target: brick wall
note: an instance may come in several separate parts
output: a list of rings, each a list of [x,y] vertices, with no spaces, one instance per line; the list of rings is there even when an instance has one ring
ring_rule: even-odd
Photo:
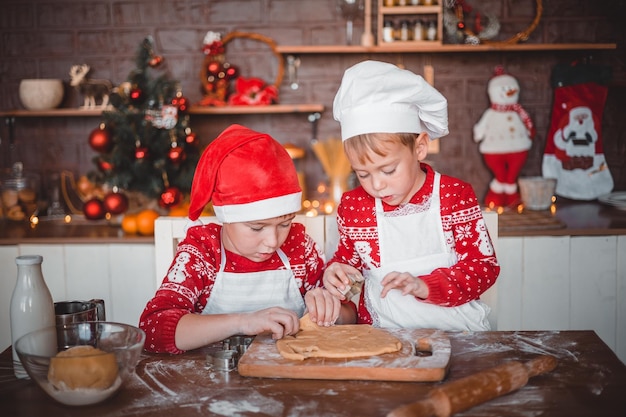
[[[0,110],[22,108],[16,91],[22,78],[62,78],[69,81],[68,70],[74,64],[89,63],[94,77],[111,79],[116,85],[123,82],[134,67],[135,51],[146,34],[155,37],[156,52],[165,58],[164,69],[181,82],[185,95],[194,103],[201,99],[199,72],[203,57],[200,49],[207,30],[226,32],[237,30],[260,33],[272,38],[280,45],[315,44],[340,44],[345,42],[345,22],[336,10],[334,0],[189,0],[167,1],[139,0],[4,0],[0,17]],[[319,139],[339,135],[338,124],[332,120],[332,101],[344,70],[362,59],[376,59],[400,64],[420,74],[427,63],[435,69],[435,85],[449,100],[450,135],[441,141],[440,152],[430,158],[438,170],[468,180],[480,196],[484,195],[491,177],[472,138],[472,128],[488,105],[486,84],[495,66],[501,64],[520,81],[521,89],[520,101],[530,114],[538,133],[522,175],[540,175],[543,149],[550,122],[552,91],[548,80],[554,64],[584,59],[612,66],[615,77],[610,89],[603,122],[604,150],[618,190],[626,190],[626,88],[623,45],[626,35],[620,16],[624,16],[625,6],[622,0],[591,1],[587,0],[544,0],[542,20],[529,39],[530,43],[575,42],[617,42],[618,51],[583,51],[393,54],[334,54],[302,55],[298,90],[292,90],[284,79],[279,92],[282,103],[322,102],[326,107],[319,125]],[[90,159],[95,155],[87,143],[88,134],[99,124],[99,117],[79,118],[29,118],[16,121],[13,146],[4,122],[0,127],[0,168],[8,167],[13,160],[23,160],[28,168],[43,173],[67,169],[81,174],[95,168]],[[240,123],[269,133],[282,142],[291,142],[308,149],[312,133],[306,114],[291,115],[193,116],[192,125],[205,145],[230,123]],[[265,45],[257,42],[236,40],[229,45],[227,60],[239,66],[242,74],[272,81],[276,77],[277,62]],[[469,4],[497,14],[502,24],[501,37],[506,38],[526,27],[535,15],[533,0],[470,0]],[[303,163],[310,189],[324,179],[323,170],[309,151]],[[78,107],[83,98],[68,87],[63,107]],[[360,39],[363,22],[355,21],[355,39]]]

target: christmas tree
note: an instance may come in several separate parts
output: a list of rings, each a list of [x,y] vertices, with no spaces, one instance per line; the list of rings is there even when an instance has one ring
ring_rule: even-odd
[[[162,207],[171,207],[179,203],[184,194],[189,192],[200,152],[196,135],[189,126],[188,101],[182,94],[179,82],[171,79],[166,73],[155,74],[163,64],[163,58],[154,53],[154,43],[152,37],[147,37],[140,44],[136,58],[136,68],[130,73],[126,82],[120,84],[111,94],[110,101],[112,108],[103,112],[103,122],[89,136],[90,146],[99,153],[93,160],[98,169],[88,175],[95,182],[128,192],[138,192],[152,199],[157,199]]]

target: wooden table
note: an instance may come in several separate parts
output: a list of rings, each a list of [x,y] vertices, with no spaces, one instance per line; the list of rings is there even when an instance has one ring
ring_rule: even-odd
[[[215,372],[205,368],[206,354],[218,345],[179,356],[145,354],[137,368],[137,373],[116,396],[98,405],[83,407],[71,407],[60,405],[49,398],[31,381],[14,379],[9,348],[0,355],[0,416],[47,416],[149,416],[153,417],[220,416],[384,416],[395,407],[421,399],[436,383],[269,379],[241,377],[237,372]],[[500,417],[557,416],[626,416],[626,367],[593,331],[522,331],[505,332],[449,333],[452,349],[449,372],[444,382],[458,379],[510,360],[526,361],[540,354],[549,354],[558,358],[559,364],[554,371],[530,379],[528,384],[519,390],[456,415],[461,416]]]

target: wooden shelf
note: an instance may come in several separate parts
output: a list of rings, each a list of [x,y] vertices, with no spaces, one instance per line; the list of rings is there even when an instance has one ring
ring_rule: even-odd
[[[193,115],[226,115],[249,114],[276,114],[324,112],[324,106],[320,104],[276,104],[274,105],[246,106],[201,107],[203,106],[191,106],[187,114]],[[102,115],[102,110],[71,109],[57,109],[41,111],[18,110],[0,111],[0,117],[94,117]]]
[[[102,111],[98,109],[93,110],[91,109],[67,108],[60,109],[36,111],[26,110],[16,110],[0,111],[0,117],[74,117],[78,116],[91,117],[101,116]]]
[[[248,114],[275,114],[298,113],[305,113],[324,112],[324,106],[320,104],[276,104],[274,105],[244,106],[203,107],[201,106],[192,106],[189,111],[189,114],[204,115],[225,115]]]
[[[276,47],[277,51],[283,54],[344,54],[348,53],[361,54],[396,53],[439,53],[462,52],[466,53],[477,52],[495,52],[499,51],[506,52],[545,51],[590,50],[615,50],[618,46],[614,43],[568,43],[546,44],[531,44],[521,43],[517,44],[491,43],[476,45],[454,44],[430,44],[426,42],[395,42],[383,45],[370,47],[339,45],[285,45]]]

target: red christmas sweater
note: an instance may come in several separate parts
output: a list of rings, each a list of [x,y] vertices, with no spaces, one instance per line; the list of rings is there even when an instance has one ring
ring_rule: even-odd
[[[499,274],[500,269],[492,243],[487,233],[479,233],[478,223],[482,222],[482,230],[486,230],[480,206],[471,185],[450,176],[441,175],[440,188],[440,200],[442,224],[447,243],[456,253],[458,262],[449,268],[437,268],[427,275],[419,276],[429,286],[429,297],[424,301],[443,306],[458,306],[479,298],[481,294],[494,284]],[[380,256],[374,198],[365,192],[362,186],[343,194],[338,210],[337,218],[340,237],[338,249],[328,264],[339,262],[348,264],[360,270],[368,269],[373,265],[380,265]],[[421,165],[427,176],[424,184],[408,203],[418,206],[428,202],[433,190],[434,170],[426,164]],[[358,309],[358,322],[372,324],[372,319],[364,304],[364,291],[360,297]],[[355,247],[355,242],[367,242],[372,249],[367,262],[361,258]],[[383,203],[383,207],[386,212],[400,210],[401,206],[390,206]]]
[[[185,238],[178,245],[175,257],[166,276],[156,294],[147,304],[140,318],[139,327],[146,332],[145,350],[153,352],[183,353],[175,344],[175,332],[178,322],[183,315],[202,312],[211,294],[216,275],[220,268],[221,251],[220,247],[222,226],[215,224],[208,224],[189,229]],[[317,244],[306,232],[303,224],[293,223],[287,239],[281,248],[288,258],[303,297],[307,291],[322,285],[322,277],[324,264],[323,255]],[[268,261],[256,262],[226,250],[225,272],[241,273],[284,269],[283,263],[276,253]]]

